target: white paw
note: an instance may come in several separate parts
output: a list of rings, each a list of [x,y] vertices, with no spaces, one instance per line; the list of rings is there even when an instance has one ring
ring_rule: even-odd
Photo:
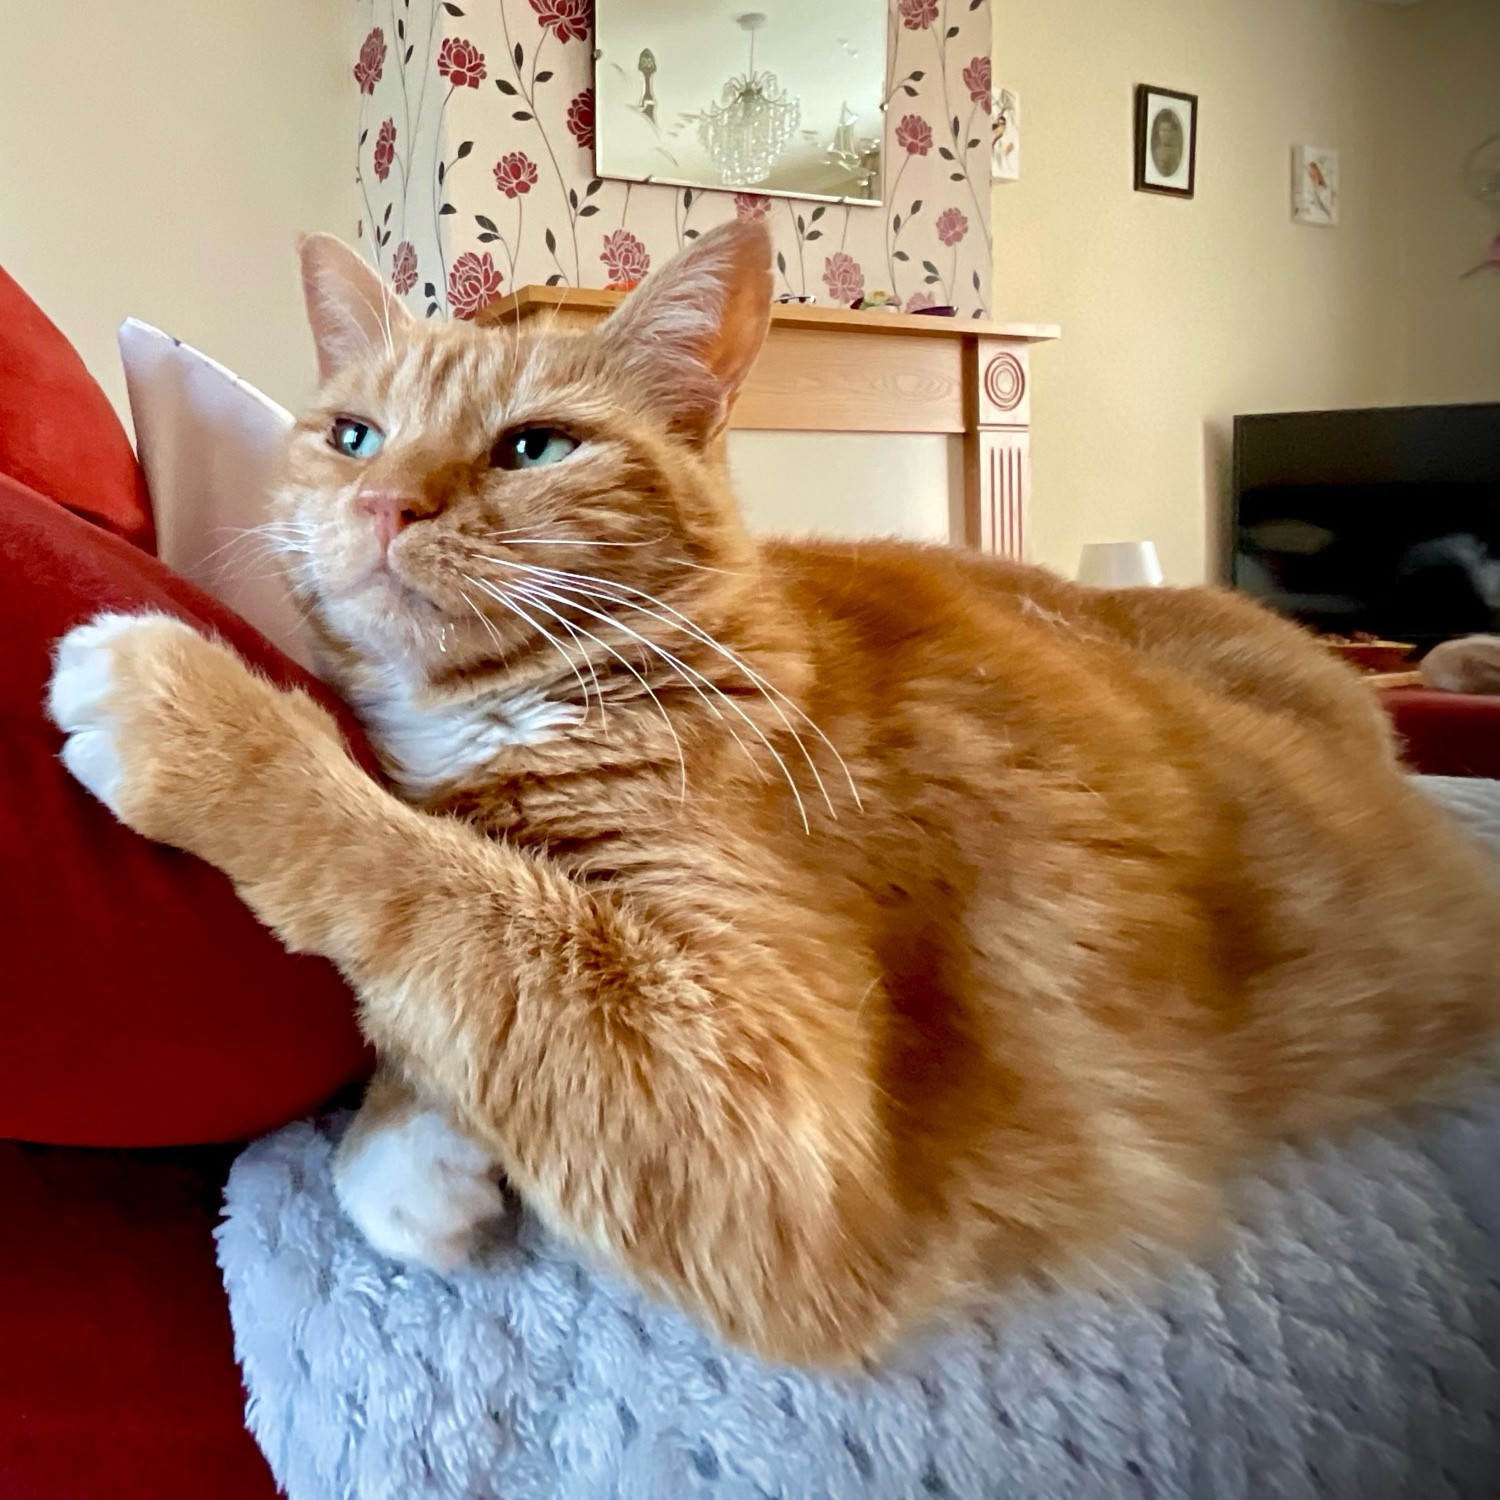
[[[371,1132],[352,1151],[339,1153],[335,1167],[335,1187],[341,1206],[373,1247],[394,1259],[447,1271],[469,1258],[481,1228],[505,1213],[505,1198],[493,1176],[493,1164],[480,1146],[456,1132],[442,1115],[428,1110]]]
[[[157,614],[135,615],[105,613],[71,630],[58,642],[47,704],[50,717],[67,736],[60,758],[71,774],[112,811],[118,813],[118,796],[123,776],[123,764],[116,740],[116,725],[107,702],[115,691],[116,644],[121,637],[144,626],[157,626],[165,617]],[[175,621],[184,630],[192,628]]]

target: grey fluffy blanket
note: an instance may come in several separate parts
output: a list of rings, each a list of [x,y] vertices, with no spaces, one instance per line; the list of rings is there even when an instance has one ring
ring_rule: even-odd
[[[483,1269],[447,1277],[405,1271],[372,1253],[337,1210],[327,1164],[339,1121],[297,1124],[247,1149],[231,1172],[218,1247],[247,1387],[249,1424],[292,1500],[494,1496],[494,1500],[721,1500],[881,1498],[885,1500],[1236,1500],[1240,1497],[1479,1499],[1500,1492],[1500,1088],[1458,1111],[1302,1153],[1284,1149],[1241,1186],[1233,1245],[1207,1267],[1186,1267],[1135,1297],[1060,1296],[976,1318],[873,1378],[811,1378],[720,1347],[673,1312],[585,1269],[527,1220]],[[1500,850],[1500,783],[1449,782],[1432,789]]]

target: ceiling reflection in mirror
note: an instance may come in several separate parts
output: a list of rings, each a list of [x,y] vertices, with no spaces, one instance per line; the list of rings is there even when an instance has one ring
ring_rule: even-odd
[[[599,176],[704,188],[874,203],[880,202],[887,15],[886,0],[758,0],[759,10],[745,9],[745,0],[596,0],[596,151]]]

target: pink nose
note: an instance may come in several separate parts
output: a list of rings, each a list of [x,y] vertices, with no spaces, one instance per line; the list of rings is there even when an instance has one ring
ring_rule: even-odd
[[[418,498],[405,491],[381,490],[362,491],[356,501],[356,510],[371,517],[382,551],[386,551],[396,536],[409,525],[432,513]]]

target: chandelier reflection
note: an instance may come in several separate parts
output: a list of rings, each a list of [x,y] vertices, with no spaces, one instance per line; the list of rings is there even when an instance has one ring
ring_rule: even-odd
[[[767,18],[761,13],[748,13],[735,18],[751,40],[748,71],[725,82],[719,102],[708,105],[700,117],[699,135],[725,185],[753,185],[764,181],[797,130],[801,119],[801,101],[787,94],[773,73],[755,71],[755,35]]]

